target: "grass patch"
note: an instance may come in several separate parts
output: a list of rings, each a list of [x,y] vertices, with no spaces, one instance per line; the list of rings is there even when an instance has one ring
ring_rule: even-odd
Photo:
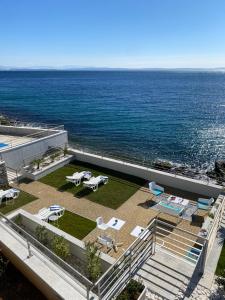
[[[96,227],[96,223],[93,221],[78,215],[66,210],[63,216],[57,220],[59,221],[57,222],[51,222],[51,224],[55,226],[69,234],[81,240],[92,231]]]
[[[215,274],[219,276],[224,276],[225,274],[225,270],[224,272],[225,268],[225,244],[224,242],[222,249],[219,260],[217,266]]]
[[[116,209],[120,206],[137,191],[140,187],[144,185],[145,181],[139,178],[96,166],[84,163],[74,162],[59,169],[44,177],[40,179],[40,182],[47,184],[56,188],[60,191],[65,191],[69,192],[73,194],[79,198],[84,197],[92,201],[111,208]],[[92,172],[93,176],[104,175],[109,177],[109,181],[108,184],[99,186],[98,192],[94,192],[90,189],[86,188],[81,185],[77,187],[73,184],[66,181],[65,178],[66,176],[71,175],[75,172],[79,172],[84,170],[88,170]]]
[[[10,201],[9,200],[7,206],[5,202],[0,205],[0,212],[4,214],[6,214],[23,206],[37,199],[36,197],[25,192],[22,191],[21,190],[18,198],[14,200],[14,203]]]

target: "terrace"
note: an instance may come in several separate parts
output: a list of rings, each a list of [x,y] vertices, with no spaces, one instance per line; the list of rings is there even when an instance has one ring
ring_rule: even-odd
[[[117,285],[124,286],[127,282],[127,278],[123,276],[114,279],[108,283],[108,277],[113,278],[114,272],[127,274],[128,266],[144,280],[145,285],[149,287],[149,273],[146,277],[145,270],[149,263],[149,257],[153,256],[162,261],[166,264],[168,260],[165,253],[169,254],[172,265],[168,266],[178,271],[181,265],[184,270],[188,270],[188,277],[192,277],[193,270],[203,271],[204,265],[204,257],[206,257],[205,247],[207,240],[199,235],[204,220],[210,220],[209,238],[213,237],[216,233],[217,225],[222,210],[223,196],[219,196],[214,207],[215,220],[209,218],[209,210],[198,210],[193,213],[198,217],[196,223],[186,213],[181,216],[161,212],[157,207],[160,202],[172,195],[188,200],[190,206],[196,207],[197,199],[202,195],[164,186],[164,193],[159,196],[154,196],[149,190],[147,181],[136,177],[79,161],[75,161],[58,169],[36,181],[24,180],[17,187],[22,191],[20,195],[22,198],[15,199],[14,203],[4,206],[2,212],[6,213],[20,207],[24,210],[16,211],[9,215],[9,219],[14,221],[18,225],[17,215],[22,216],[22,223],[23,234],[31,244],[32,253],[36,253],[35,247],[43,250],[43,254],[54,259],[54,262],[74,276],[82,287],[83,295],[92,293],[97,294],[97,285],[89,281],[85,251],[85,244],[93,241],[101,252],[102,275],[98,280],[100,288],[100,292],[104,299],[108,299],[108,293],[118,293]],[[65,238],[69,244],[70,252],[70,257],[63,261],[56,257],[52,244],[52,238],[49,239],[47,247],[41,245],[37,237],[35,228],[44,226],[49,232]],[[108,177],[108,184],[101,184],[96,192],[86,188],[82,183],[78,186],[65,180],[66,176],[85,170],[90,171],[94,176],[103,175]],[[54,221],[49,218],[48,222],[38,219],[35,215],[43,208],[55,204],[65,208],[65,212],[63,216]],[[115,227],[109,227],[104,231],[96,226],[96,220],[100,215],[109,226],[115,219],[119,220],[119,230],[115,230]],[[98,237],[105,235],[111,237],[115,242],[115,247],[108,248],[97,243]],[[145,269],[139,269],[136,265],[142,262],[146,262]],[[145,229],[142,235],[136,235],[137,227]],[[157,292],[159,287],[151,282],[150,287]],[[8,220],[10,226],[20,233],[19,229]],[[163,287],[164,278],[159,280]],[[153,283],[157,279],[152,274]],[[207,249],[211,249],[210,242]],[[106,284],[109,289],[104,289]],[[155,257],[155,248],[157,253]]]
[[[1,125],[0,123],[0,151],[5,149],[12,148],[29,143],[30,143],[41,138],[49,136],[53,134],[62,130],[63,130],[63,126],[50,125],[48,126],[40,124],[32,123],[20,123],[16,122],[18,123],[14,123],[6,125]]]
[[[33,214],[37,213],[39,209],[56,203],[64,207],[68,211],[93,222],[101,215],[106,223],[113,217],[125,221],[124,226],[117,232],[113,229],[109,227],[105,233],[98,228],[93,228],[85,235],[80,237],[84,242],[91,241],[96,241],[97,237],[103,234],[110,236],[123,244],[116,251],[112,250],[108,254],[115,258],[120,256],[129,246],[135,240],[135,236],[131,235],[131,233],[137,225],[145,229],[151,221],[156,218],[173,225],[178,229],[184,229],[194,234],[198,234],[202,223],[194,223],[189,220],[170,215],[159,211],[154,208],[158,201],[157,197],[150,193],[144,180],[99,167],[76,161],[59,169],[44,177],[37,182],[21,183],[19,188],[30,193],[39,199],[37,201],[25,205],[24,209]],[[84,188],[82,184],[77,187],[73,184],[66,181],[64,176],[71,175],[75,172],[84,170],[90,170],[94,176],[105,175],[109,177],[109,183],[105,185],[100,186],[97,192]],[[164,196],[175,195],[188,199],[191,203],[195,204],[200,195],[166,187]],[[71,226],[66,226],[67,230],[63,229],[69,234],[74,235],[72,231],[75,226],[79,228],[79,222],[76,223],[76,217],[72,222],[72,215],[70,219]],[[198,210],[197,215],[204,217],[209,213],[206,211]],[[61,225],[64,223],[62,217]],[[103,247],[102,251],[107,251]]]

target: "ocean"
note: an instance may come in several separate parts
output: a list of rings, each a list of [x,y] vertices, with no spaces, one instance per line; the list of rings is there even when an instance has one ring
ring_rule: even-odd
[[[23,121],[62,124],[68,129],[71,142],[79,148],[150,165],[156,159],[167,160],[201,170],[206,170],[214,165],[216,159],[225,157],[225,73],[213,71],[184,71],[178,70],[158,71],[153,71],[0,71],[0,112],[9,116]]]

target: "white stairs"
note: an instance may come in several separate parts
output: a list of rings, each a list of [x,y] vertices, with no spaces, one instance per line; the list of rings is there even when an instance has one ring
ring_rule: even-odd
[[[8,169],[7,167],[7,175],[9,183],[13,183],[17,182],[18,178],[21,174],[19,174],[15,171],[11,169]]]
[[[142,280],[148,291],[146,298],[146,300],[154,299],[167,300],[183,299],[185,292],[189,283],[194,270],[193,266],[164,252],[159,251],[146,262],[137,273],[138,277]]]

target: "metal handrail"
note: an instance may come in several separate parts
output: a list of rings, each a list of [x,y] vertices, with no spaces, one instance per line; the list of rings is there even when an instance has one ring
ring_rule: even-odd
[[[31,250],[29,247],[29,243],[31,243],[34,248],[39,252],[41,247],[42,250],[44,250],[40,252],[42,253],[52,260],[65,271],[68,273],[68,271],[71,272],[71,273],[73,277],[79,284],[83,284],[86,288],[87,290],[87,294],[89,294],[90,289],[93,285],[93,282],[91,281],[79,272],[49,249],[37,240],[31,235],[22,228],[15,223],[13,222],[0,212],[0,220],[2,223],[3,219],[7,221],[3,223],[6,225],[17,233],[21,231],[20,235],[28,244],[28,251],[29,255],[27,256],[30,256]],[[8,226],[9,223],[12,226]],[[22,232],[23,235],[21,235]]]
[[[124,256],[124,252],[111,266],[96,282],[95,285],[96,287],[100,281],[113,269]],[[154,223],[155,221],[155,220],[154,218],[145,230],[144,230],[140,236],[136,239],[135,240],[127,249],[126,252],[130,252],[129,251],[137,241],[137,240],[141,239],[144,235]]]

